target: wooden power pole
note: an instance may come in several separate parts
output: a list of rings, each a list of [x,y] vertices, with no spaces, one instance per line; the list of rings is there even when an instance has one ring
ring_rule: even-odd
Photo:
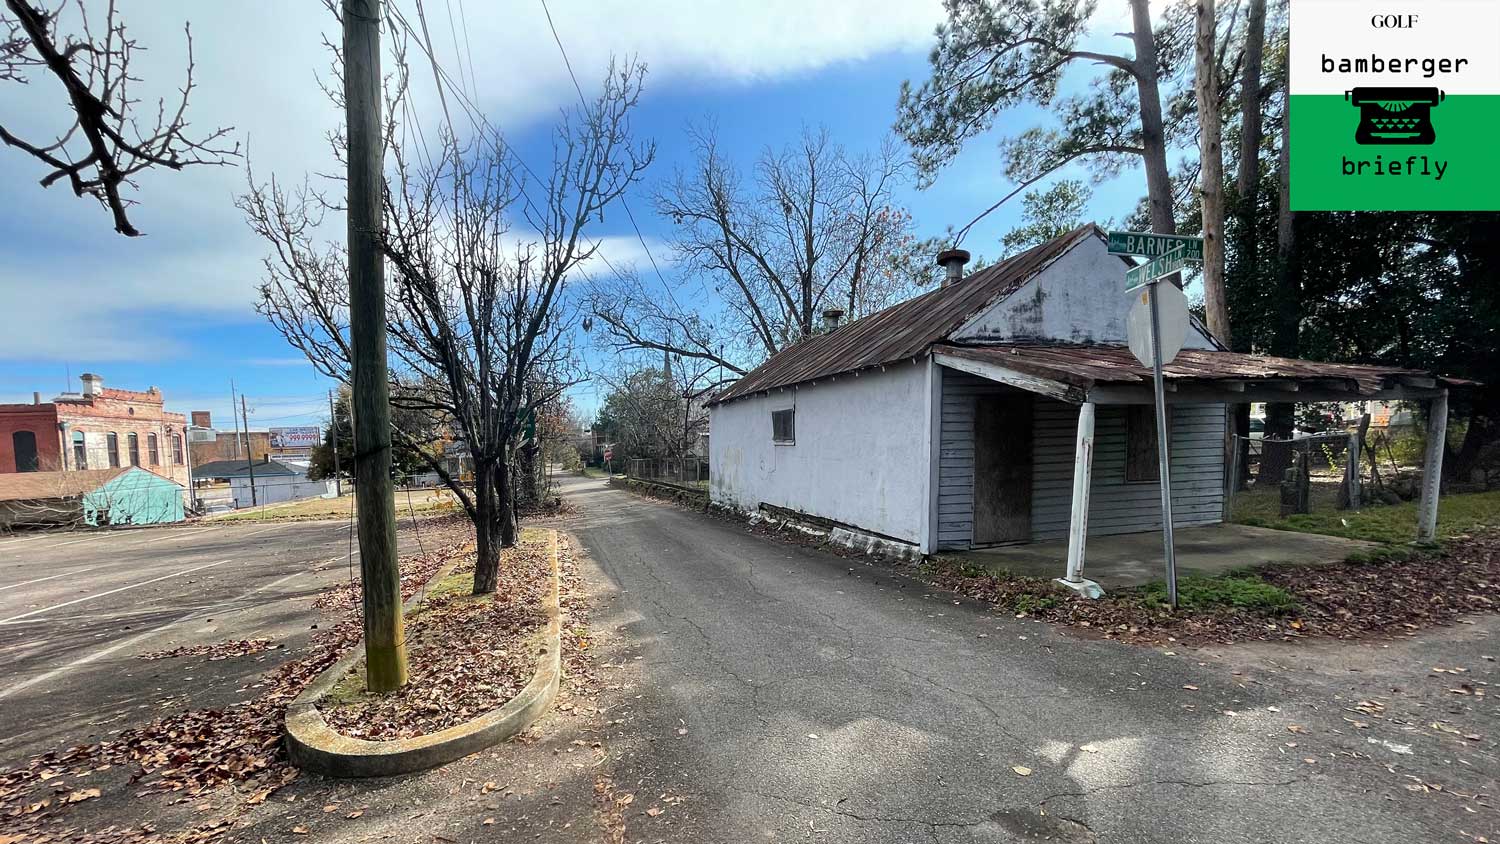
[[[253,450],[250,450],[248,445],[249,441],[248,415],[244,395],[240,394],[241,414],[243,421],[249,455],[247,461],[252,507],[258,505],[255,483]]]
[[[332,454],[334,473],[334,477],[336,484],[336,493],[340,498],[342,494],[341,468],[338,448],[339,444],[337,419],[334,392],[330,389],[329,394],[330,416],[330,437],[332,445]]]
[[[377,241],[382,225],[383,142],[382,138],[380,52],[380,0],[343,0],[343,46],[347,139],[347,225],[352,377],[355,501],[361,564],[367,687],[372,692],[394,691],[408,682],[397,551],[392,466],[383,261]]]

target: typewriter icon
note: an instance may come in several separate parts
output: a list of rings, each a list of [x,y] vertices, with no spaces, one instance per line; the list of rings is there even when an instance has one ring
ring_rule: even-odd
[[[1360,109],[1360,119],[1355,135],[1356,143],[1363,145],[1427,145],[1435,142],[1435,132],[1430,119],[1430,110],[1444,100],[1446,94],[1438,88],[1404,87],[1360,87],[1345,92],[1346,100]]]

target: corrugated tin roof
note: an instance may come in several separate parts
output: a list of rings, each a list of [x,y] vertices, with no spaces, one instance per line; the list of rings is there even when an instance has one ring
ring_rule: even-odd
[[[32,472],[0,474],[0,501],[31,500],[42,500],[77,497],[93,491],[127,471],[129,466],[96,470]]]
[[[1090,224],[994,265],[970,274],[958,283],[939,288],[847,324],[830,333],[812,337],[779,352],[717,397],[710,405],[773,389],[899,361],[921,354],[993,302],[1015,291],[1033,276],[1085,238],[1100,232]]]
[[[1441,378],[1424,371],[1392,367],[1319,362],[1225,351],[1183,349],[1163,370],[1164,381],[1181,383],[1230,380],[1278,382],[1316,382],[1321,386],[1349,390],[1363,397],[1398,385],[1403,378],[1434,378],[1439,386],[1470,386],[1476,382],[1452,378]],[[946,344],[934,349],[944,354],[989,363],[1029,375],[1086,389],[1099,384],[1149,384],[1152,379],[1151,369],[1140,364],[1127,347],[1114,345],[1072,344],[987,344],[979,347]],[[1342,386],[1328,382],[1345,382]]]

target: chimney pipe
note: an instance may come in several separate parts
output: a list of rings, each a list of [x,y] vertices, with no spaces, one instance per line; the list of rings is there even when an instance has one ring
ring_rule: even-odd
[[[936,262],[946,270],[941,286],[946,287],[956,283],[962,279],[964,266],[970,259],[970,253],[962,249],[951,249],[939,253],[936,258]]]
[[[823,326],[826,332],[831,332],[838,327],[845,311],[837,307],[825,309],[822,313],[823,321]]]
[[[38,391],[34,391],[33,396],[33,405],[41,405],[41,393]]]
[[[83,387],[82,392],[84,396],[97,396],[102,394],[102,389],[103,377],[96,374],[88,373],[84,373],[79,377]]]

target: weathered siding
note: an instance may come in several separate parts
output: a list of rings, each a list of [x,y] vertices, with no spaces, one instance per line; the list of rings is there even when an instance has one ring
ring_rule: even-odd
[[[1223,405],[1174,405],[1169,409],[1172,415],[1170,451],[1173,489],[1173,523],[1178,526],[1209,524],[1222,521],[1225,411]],[[1090,536],[1157,530],[1161,527],[1160,489],[1156,481],[1130,482],[1125,481],[1126,416],[1124,407],[1097,406],[1089,523]],[[1036,427],[1032,511],[1034,540],[1065,538],[1069,528],[1077,420],[1077,407],[1061,402],[1039,399],[1035,409]]]
[[[937,532],[939,549],[966,548],[973,542],[974,396],[1018,391],[956,370],[944,370]],[[1219,522],[1222,514],[1224,410],[1222,405],[1178,405],[1173,407],[1172,443],[1174,525],[1185,526]],[[1160,529],[1159,489],[1156,483],[1125,481],[1125,409],[1116,405],[1097,408],[1089,526],[1092,536]],[[1036,396],[1032,496],[1032,540],[1039,541],[1066,537],[1070,515],[1077,407]]]
[[[924,520],[929,464],[926,442],[928,381],[925,360],[921,365],[902,364],[805,386],[735,400],[712,407],[710,447],[712,501],[748,512],[766,503],[834,520],[917,545]],[[773,444],[771,412],[795,407],[795,444]]]
[[[940,438],[937,525],[937,548],[968,548],[972,541],[974,504],[973,492],[975,396],[986,394],[1020,394],[1018,390],[956,370],[944,369],[942,375],[942,408]]]

